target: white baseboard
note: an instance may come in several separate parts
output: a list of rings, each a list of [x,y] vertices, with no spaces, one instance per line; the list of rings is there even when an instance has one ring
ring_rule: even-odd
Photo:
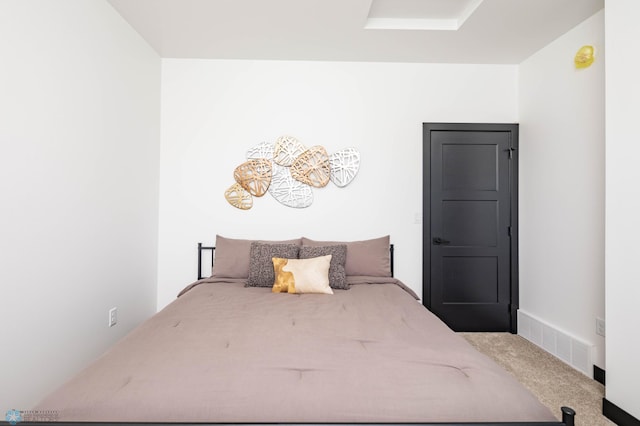
[[[518,309],[518,335],[520,335],[589,377],[592,377],[593,362],[592,358],[593,346],[552,326],[537,318]]]

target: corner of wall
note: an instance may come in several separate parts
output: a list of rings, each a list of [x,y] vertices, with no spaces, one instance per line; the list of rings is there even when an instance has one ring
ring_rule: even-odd
[[[3,58],[0,79],[7,83],[0,98],[0,113],[4,118],[0,131],[3,153],[0,157],[0,191],[2,195],[0,252],[4,256],[0,275],[5,303],[0,312],[0,323],[6,326],[14,351],[5,346],[0,355],[0,405],[0,411],[30,409],[37,401],[82,368],[154,311],[157,286],[157,256],[160,108],[160,58],[105,1],[66,0],[63,7],[57,2],[0,2],[0,54]],[[118,325],[108,328],[108,310],[118,306]]]

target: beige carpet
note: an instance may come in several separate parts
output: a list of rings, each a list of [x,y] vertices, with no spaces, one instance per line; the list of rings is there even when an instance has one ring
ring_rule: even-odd
[[[575,425],[584,426],[616,425],[601,414],[602,410],[602,399],[604,395],[604,386],[574,369],[537,346],[520,336],[507,333],[459,333],[481,352],[492,358],[500,365],[511,373],[561,420],[560,406],[567,406],[573,408],[576,412]]]

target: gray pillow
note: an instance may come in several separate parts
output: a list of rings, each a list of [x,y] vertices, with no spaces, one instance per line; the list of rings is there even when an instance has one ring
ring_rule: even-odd
[[[332,289],[348,289],[350,288],[347,282],[346,277],[345,268],[347,252],[347,247],[345,243],[341,245],[321,246],[302,246],[300,249],[300,259],[305,259],[328,255],[332,255],[329,271],[329,284]]]
[[[212,272],[212,276],[218,278],[246,278],[249,276],[250,254],[250,249],[251,243],[255,241],[272,244],[290,244],[301,245],[301,239],[286,240],[278,241],[252,240],[228,238],[216,234],[215,253],[214,264]]]
[[[280,258],[297,259],[299,251],[299,246],[294,244],[271,244],[256,242],[252,242],[250,249],[250,259],[247,287],[272,287],[274,284],[275,276],[272,258],[276,257]]]
[[[390,238],[388,235],[383,237],[368,240],[340,242],[341,241],[317,241],[302,237],[302,246],[321,246],[347,244],[347,258],[345,266],[345,271],[347,276],[364,276],[391,277],[390,262]]]

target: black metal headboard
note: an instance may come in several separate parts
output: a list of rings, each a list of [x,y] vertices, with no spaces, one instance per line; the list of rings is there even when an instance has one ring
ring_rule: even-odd
[[[214,260],[215,246],[205,246],[201,243],[198,243],[198,268],[197,279],[200,280],[206,277],[202,275],[202,263],[203,251],[211,251],[211,267],[209,270],[210,274],[214,264]],[[390,252],[390,268],[391,276],[394,277],[394,245],[390,244],[389,250]]]
[[[202,274],[202,263],[203,251],[211,251],[211,267],[208,272],[211,273],[213,266],[214,262],[214,258],[215,246],[204,246],[203,243],[198,243],[198,270],[197,274],[198,280],[205,278]]]

